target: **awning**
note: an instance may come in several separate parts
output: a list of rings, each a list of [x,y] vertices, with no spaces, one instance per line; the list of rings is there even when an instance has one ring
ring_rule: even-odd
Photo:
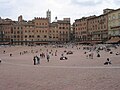
[[[109,40],[105,42],[107,43],[116,43],[120,42],[120,37],[113,37]]]
[[[102,43],[102,41],[92,41],[89,43],[94,44]]]
[[[37,44],[48,44],[48,42],[34,42]]]

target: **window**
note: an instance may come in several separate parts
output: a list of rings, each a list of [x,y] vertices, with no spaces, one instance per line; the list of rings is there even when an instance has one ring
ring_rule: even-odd
[[[112,19],[115,19],[116,18],[114,14],[112,17]]]
[[[38,23],[35,24],[38,25]]]
[[[104,28],[106,28],[106,25],[104,25]]]
[[[13,29],[11,29],[11,33],[13,33]]]
[[[45,36],[44,34],[44,38],[47,38],[46,34]]]
[[[18,34],[17,38],[21,37],[19,36]]]
[[[119,22],[119,27],[120,25],[120,20]]]
[[[41,36],[37,35],[38,38]]]
[[[52,38],[50,35],[49,38]]]
[[[103,29],[103,26],[101,24],[101,29]]]
[[[120,13],[118,13],[118,17],[120,20]]]
[[[19,31],[17,31],[17,34],[19,34]]]

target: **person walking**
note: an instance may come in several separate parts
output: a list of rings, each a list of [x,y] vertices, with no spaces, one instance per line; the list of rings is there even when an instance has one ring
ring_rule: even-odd
[[[5,50],[4,49],[3,54],[5,54]]]
[[[37,60],[37,64],[40,64],[40,57],[36,56]]]
[[[47,62],[49,62],[50,57],[48,53],[47,56]]]
[[[0,58],[0,62],[1,64],[1,60]]]
[[[33,59],[34,65],[36,65],[36,59],[35,55]]]
[[[55,52],[55,56],[57,56],[57,49]]]

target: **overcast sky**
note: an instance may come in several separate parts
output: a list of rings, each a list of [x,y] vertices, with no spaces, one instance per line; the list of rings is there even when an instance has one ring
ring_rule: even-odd
[[[46,17],[46,11],[49,9],[51,11],[52,17],[52,21],[54,21],[54,19],[57,15],[58,19],[68,18],[70,17],[72,22],[76,19],[78,19],[85,16],[95,15],[99,15],[103,13],[103,9],[109,8],[111,9],[115,9],[120,8],[120,0],[0,0],[0,17],[3,18],[11,18],[9,19],[17,20],[17,18],[19,15],[23,15],[24,20],[31,20],[35,17]]]

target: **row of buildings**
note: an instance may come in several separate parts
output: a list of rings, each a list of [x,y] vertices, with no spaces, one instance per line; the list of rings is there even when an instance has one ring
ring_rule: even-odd
[[[32,20],[31,21],[27,21],[23,20],[23,17],[21,16],[18,17],[18,21],[11,21],[13,20],[6,18],[8,19],[0,19],[0,32],[1,30],[0,36],[1,38],[0,39],[1,43],[7,43],[21,45],[25,45],[42,44],[46,44],[50,42],[60,43],[67,42],[69,41],[70,29],[71,25],[70,22],[70,18],[65,18],[62,20],[57,20],[57,16],[55,19],[56,20],[51,23],[51,13],[48,9],[47,14],[48,15],[44,18],[36,17]]]
[[[84,17],[80,18],[82,19],[76,19],[74,23],[72,25],[70,22],[70,18],[65,18],[62,20],[57,20],[57,16],[55,19],[51,24],[51,11],[48,10],[46,13],[46,17],[44,18],[36,17],[32,20],[28,21],[25,21],[22,16],[22,15],[18,17],[18,21],[14,21],[10,19],[4,19],[0,18],[0,43],[3,44],[8,44],[27,45],[31,45],[35,44],[39,45],[39,44],[58,43],[70,42],[87,43],[102,43],[106,42],[110,43],[114,41],[115,42],[116,42],[120,41],[119,36],[120,38],[120,9],[115,9],[117,10],[111,9],[105,9],[102,15],[98,16],[92,15],[94,16]]]
[[[80,19],[76,19],[73,25],[75,26],[73,26],[74,28],[75,40],[81,43],[112,43],[116,42],[115,43],[120,41],[120,9],[115,9],[117,10],[111,9],[105,9],[104,11],[103,9],[103,14],[98,16],[92,15],[94,16],[84,17]]]

